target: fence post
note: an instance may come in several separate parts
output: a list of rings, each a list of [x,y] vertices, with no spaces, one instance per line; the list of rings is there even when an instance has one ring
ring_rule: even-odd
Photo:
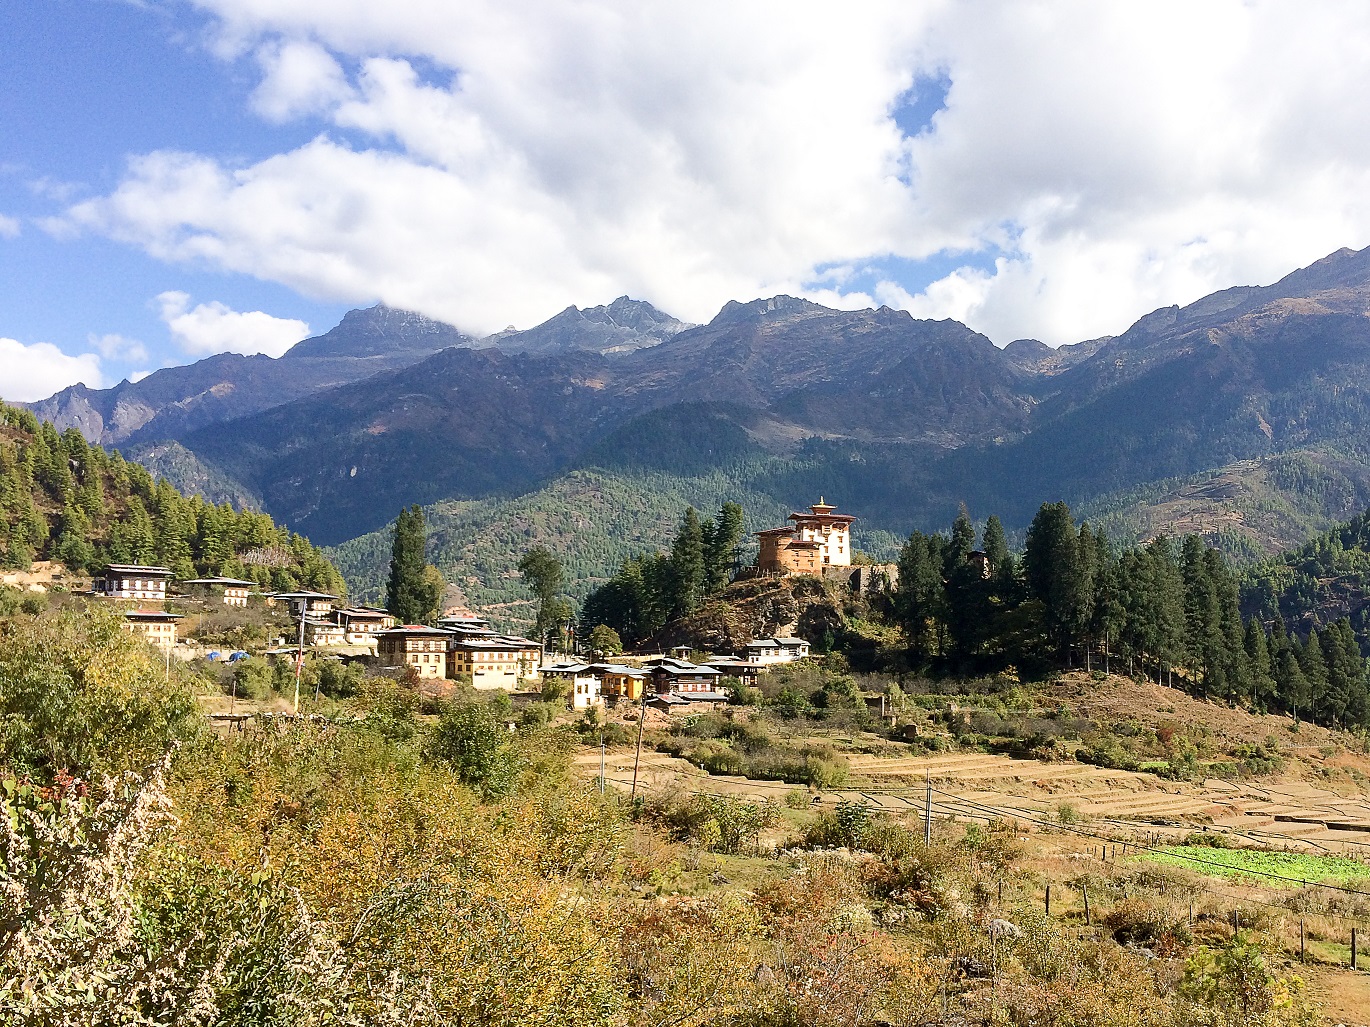
[[[1003,883],[1001,879],[998,883],[998,903],[1002,906],[1003,898]]]
[[[1300,920],[1300,944],[1299,953],[1301,962],[1306,961],[1306,941],[1305,922],[1302,917]]]
[[[1051,901],[1051,885],[1047,883],[1045,893],[1045,914],[1050,917]]]
[[[1092,920],[1088,893],[1087,884],[1082,886],[1082,891],[1084,906],[1085,917],[1087,926],[1092,927]]]
[[[1350,964],[1352,970],[1357,969],[1357,929],[1352,926],[1351,933],[1351,941]]]

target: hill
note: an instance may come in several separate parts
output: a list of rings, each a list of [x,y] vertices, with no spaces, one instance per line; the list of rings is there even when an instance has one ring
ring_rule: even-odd
[[[249,579],[281,590],[305,586],[342,595],[343,582],[337,571],[307,540],[277,527],[268,515],[181,496],[165,479],[156,479],[143,467],[87,442],[75,428],[62,433],[27,411],[0,405],[0,567],[24,568],[34,559],[59,560],[74,572],[96,573],[106,562],[155,564],[170,567],[177,576],[224,575]]]

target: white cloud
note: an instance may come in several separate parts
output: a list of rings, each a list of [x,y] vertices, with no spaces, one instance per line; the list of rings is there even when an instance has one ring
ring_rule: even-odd
[[[191,354],[201,356],[224,352],[247,354],[261,353],[277,357],[310,334],[309,325],[300,320],[277,318],[260,311],[238,312],[217,301],[190,306],[191,297],[184,292],[168,291],[157,296],[161,319],[167,324],[173,338],[182,349]]]
[[[0,238],[7,238],[11,239],[16,238],[21,234],[21,226],[19,221],[15,218],[0,214]]]
[[[642,4],[626,0],[537,5],[421,0],[383,5],[331,0],[198,0],[219,22],[222,54],[254,53],[264,75],[252,103],[267,119],[316,118],[322,133],[308,144],[243,167],[176,151],[140,155],[112,194],[71,206],[67,222],[129,241],[166,260],[198,262],[285,283],[310,295],[355,303],[379,299],[482,331],[535,322],[565,307],[630,292],[690,320],[708,319],[725,300],[788,291],[847,304],[866,297],[820,269],[964,252],[967,267],[924,290],[903,281],[862,288],[927,316],[960,316],[1001,342],[1027,334],[1058,343],[1120,330],[1146,310],[1233,284],[1269,281],[1340,246],[1370,244],[1369,8],[1350,0],[1297,6],[1260,0],[1126,4],[869,3],[843,12],[816,2]],[[914,141],[901,137],[890,112],[917,76],[949,79],[946,106]]]
[[[149,357],[146,347],[140,341],[115,334],[96,335],[92,334],[88,336],[88,342],[105,360],[138,363],[146,363]]]
[[[92,388],[104,388],[105,382],[100,367],[100,358],[93,352],[71,357],[51,343],[42,342],[26,345],[14,339],[0,337],[0,367],[4,368],[3,382],[0,386],[0,397],[7,401],[30,402],[45,398],[79,381]]]
[[[327,110],[349,96],[351,92],[342,69],[329,53],[317,45],[305,42],[286,42],[263,47],[258,54],[258,60],[263,72],[263,79],[252,95],[253,108],[269,121],[282,122],[298,116]]]

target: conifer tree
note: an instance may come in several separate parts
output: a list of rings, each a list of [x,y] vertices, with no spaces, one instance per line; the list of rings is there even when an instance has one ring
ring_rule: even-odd
[[[735,502],[725,502],[721,508],[718,518],[705,523],[702,533],[704,546],[706,571],[704,587],[707,592],[715,592],[727,585],[737,559],[738,550],[742,540],[745,525],[743,508]]]
[[[671,563],[673,586],[674,612],[678,614],[689,614],[697,607],[703,594],[706,572],[704,543],[702,527],[696,512],[692,506],[687,509],[672,548]]]
[[[401,624],[421,623],[432,618],[441,599],[441,593],[434,595],[433,582],[425,576],[426,522],[421,508],[416,504],[400,512],[395,524],[387,592],[386,608]]]
[[[1081,563],[1078,540],[1068,506],[1063,502],[1042,505],[1028,530],[1024,558],[1024,578],[1029,595],[1042,603],[1047,627],[1061,658],[1068,661],[1071,648],[1088,618],[1088,584],[1085,567]]]

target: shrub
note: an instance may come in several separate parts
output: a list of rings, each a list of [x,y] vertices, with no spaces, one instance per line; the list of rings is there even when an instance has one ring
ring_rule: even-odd
[[[795,788],[787,792],[784,798],[784,803],[786,807],[792,810],[803,810],[809,808],[811,804],[809,793],[802,789]]]
[[[454,707],[444,714],[429,739],[425,751],[426,757],[450,768],[461,781],[487,800],[507,794],[516,786],[522,762],[520,755],[513,746],[510,734],[503,723],[487,703],[467,703]]]

